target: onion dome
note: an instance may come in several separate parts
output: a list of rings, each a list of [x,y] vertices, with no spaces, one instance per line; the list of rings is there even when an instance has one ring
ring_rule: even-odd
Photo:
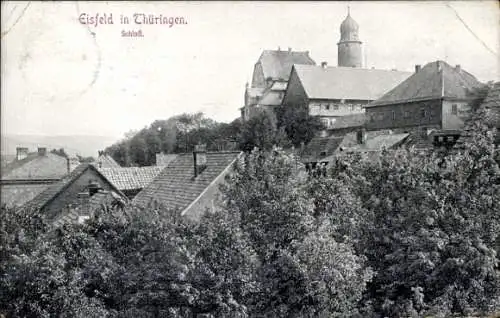
[[[348,10],[348,14],[346,18],[342,23],[340,27],[341,37],[341,41],[359,41],[358,34],[359,26],[355,20],[350,16],[350,12]]]

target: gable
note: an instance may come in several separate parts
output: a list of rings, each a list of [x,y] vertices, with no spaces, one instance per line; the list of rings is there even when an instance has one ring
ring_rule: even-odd
[[[33,198],[33,200],[29,201],[24,207],[28,209],[38,209],[45,213],[50,217],[53,217],[63,209],[78,203],[79,198],[78,193],[88,191],[88,187],[91,182],[96,182],[104,190],[116,192],[123,197],[125,196],[99,172],[94,166],[87,164],[82,164],[75,169],[72,173],[56,183],[53,184]]]
[[[482,85],[475,77],[458,67],[453,67],[442,61],[437,61],[428,64],[380,98],[367,106],[368,107],[387,104],[421,100],[442,98],[463,99],[467,99],[469,91]]]
[[[167,209],[182,211],[201,195],[210,185],[227,167],[231,165],[241,152],[222,152],[212,153],[208,152],[206,155],[206,168],[195,179],[194,174],[194,164],[193,153],[181,154],[166,167],[161,172],[161,173],[134,198],[133,203],[144,206],[154,201],[158,202]]]

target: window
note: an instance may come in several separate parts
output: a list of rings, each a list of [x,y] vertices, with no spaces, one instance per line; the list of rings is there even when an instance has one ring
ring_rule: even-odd
[[[451,109],[451,113],[454,115],[457,115],[458,113],[458,108],[457,104],[453,104]]]
[[[339,109],[339,105],[337,104],[334,105],[334,110],[338,110]]]
[[[326,110],[330,110],[330,105],[328,104],[326,104],[325,107]]]
[[[396,112],[394,111],[392,111],[392,120],[396,120]]]
[[[374,116],[372,113],[370,116],[370,122],[374,122]]]
[[[421,115],[421,118],[426,118],[427,117],[427,113],[425,109],[422,108],[420,111]]]
[[[409,118],[410,116],[410,112],[408,111],[404,111],[404,118]]]

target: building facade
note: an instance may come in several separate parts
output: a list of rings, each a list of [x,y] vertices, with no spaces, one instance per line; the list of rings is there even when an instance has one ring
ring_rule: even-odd
[[[346,124],[351,123],[356,127],[360,127],[360,121],[363,121],[364,107],[409,77],[412,73],[394,71],[370,69],[339,67],[329,67],[325,62],[321,66],[309,65],[294,65],[292,69],[289,82],[283,100],[283,107],[292,107],[307,108],[310,115],[319,117],[327,129],[333,133],[337,129],[345,130],[351,128]],[[348,121],[342,119],[348,115],[352,120]]]
[[[443,130],[461,130],[470,113],[470,104],[474,99],[473,91],[483,86],[474,76],[463,70],[459,66],[453,67],[442,60],[426,64],[423,68],[416,66],[415,73],[406,80],[383,96],[365,107],[367,119],[366,124],[367,129],[372,130],[388,129],[405,131],[438,129]]]
[[[244,99],[244,107],[240,108],[242,121],[245,121],[262,112],[272,112],[281,105],[290,75],[291,68],[295,64],[315,65],[315,61],[310,57],[308,51],[294,51],[290,48],[282,51],[279,47],[278,50],[264,50],[254,66],[251,85],[246,84]]]

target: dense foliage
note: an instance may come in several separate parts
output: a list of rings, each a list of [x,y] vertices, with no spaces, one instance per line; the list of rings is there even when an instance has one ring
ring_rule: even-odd
[[[488,315],[500,312],[500,273],[498,254],[500,250],[500,154],[493,142],[492,128],[484,124],[480,110],[467,129],[470,133],[462,151],[448,150],[426,153],[405,150],[375,154],[360,154],[341,156],[326,174],[308,174],[294,156],[270,145],[250,152],[238,160],[221,190],[223,203],[218,212],[206,215],[200,222],[190,223],[171,211],[165,211],[161,206],[129,207],[123,211],[103,210],[85,224],[70,224],[54,229],[32,211],[2,209],[0,217],[0,313],[15,317],[383,317],[400,317]]]
[[[199,143],[206,144],[208,150],[234,150],[237,146],[237,142],[240,131],[241,124],[238,119],[229,124],[216,122],[204,116],[202,112],[194,114],[184,114],[172,117],[166,120],[157,120],[147,127],[137,132],[131,132],[121,141],[116,143],[105,149],[105,152],[109,154],[122,166],[140,166],[155,165],[156,154],[161,152],[168,153],[180,153],[193,151],[194,145]]]
[[[307,144],[313,137],[318,135],[318,132],[325,128],[318,116],[309,115],[309,109],[307,108],[294,107],[290,105],[282,105],[277,110],[277,125],[285,131],[288,138],[295,147],[299,147],[302,143]]]

